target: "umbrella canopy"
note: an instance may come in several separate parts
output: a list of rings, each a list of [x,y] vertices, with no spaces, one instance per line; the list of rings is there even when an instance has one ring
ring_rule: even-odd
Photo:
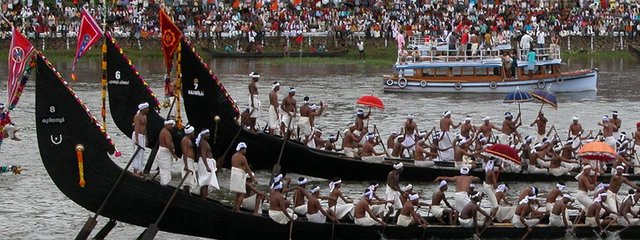
[[[578,152],[577,156],[580,157],[591,160],[608,161],[614,160],[617,156],[616,150],[605,142],[592,142],[584,145]]]
[[[513,148],[507,145],[503,144],[495,144],[483,150],[487,155],[506,160],[513,162],[517,164],[520,164],[521,160],[516,150]]]
[[[384,105],[380,98],[377,97],[372,95],[367,95],[360,97],[356,102],[356,104],[358,104],[366,106],[375,108],[384,109]]]
[[[541,90],[537,90],[532,92],[531,91],[531,96],[536,99],[542,102],[544,106],[544,104],[546,104],[550,105],[555,109],[557,109],[557,100],[556,96],[551,93]]]
[[[506,95],[504,99],[503,103],[516,103],[529,102],[534,100],[533,96],[527,92],[518,90],[517,91],[511,92]]]

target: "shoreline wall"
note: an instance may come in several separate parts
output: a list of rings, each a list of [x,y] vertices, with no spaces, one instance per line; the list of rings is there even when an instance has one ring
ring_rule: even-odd
[[[635,38],[622,37],[574,36],[561,37],[561,44],[562,50],[591,52],[592,51],[613,51],[626,50],[628,44],[636,45],[640,45],[640,36]],[[304,48],[309,48],[310,44],[315,45],[321,43],[325,44],[327,48],[332,49],[348,47],[353,49],[358,39],[363,39],[365,43],[365,48],[394,47],[396,42],[388,39],[386,42],[384,38],[373,38],[355,37],[353,35],[342,40],[333,36],[325,37],[305,37],[303,44]],[[230,45],[235,48],[239,45],[244,49],[249,45],[246,38],[231,38],[225,37],[218,40],[210,38],[203,38],[191,39],[192,44],[200,48],[215,49],[222,51],[225,45]],[[76,38],[38,38],[36,39],[30,39],[37,49],[45,51],[49,49],[68,49],[74,51]],[[160,52],[161,47],[159,38],[138,39],[121,37],[116,39],[121,46],[126,49],[151,50]],[[264,42],[266,48],[275,49],[281,49],[287,42],[287,37],[265,37]],[[300,47],[295,41],[295,37],[290,37],[289,41],[291,52]],[[0,42],[0,49],[8,49],[11,41],[3,38]],[[511,45],[516,46],[515,41]]]

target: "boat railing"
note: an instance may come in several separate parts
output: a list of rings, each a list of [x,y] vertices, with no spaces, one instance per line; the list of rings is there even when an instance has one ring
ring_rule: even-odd
[[[560,48],[556,46],[551,46],[553,47],[545,48],[532,48],[536,55],[536,62],[539,61],[546,61],[550,60],[561,59],[561,53]],[[523,49],[518,49],[518,56],[519,61],[523,61],[527,62],[528,60],[528,56],[529,50]]]
[[[398,57],[399,63],[408,62],[432,62],[436,61],[443,62],[484,62],[482,61],[501,59],[500,50],[484,49],[479,49],[474,52],[469,51],[447,50],[438,50],[431,48],[431,49],[423,51],[416,49],[410,51],[399,53],[402,54]]]

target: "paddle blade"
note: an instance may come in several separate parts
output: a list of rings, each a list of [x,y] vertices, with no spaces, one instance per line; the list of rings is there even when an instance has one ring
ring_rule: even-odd
[[[144,240],[153,240],[157,234],[158,230],[159,232],[157,225],[155,224],[150,224],[148,228],[145,230],[144,235],[139,239]]]
[[[97,223],[96,219],[94,217],[90,217],[85,223],[81,230],[76,237],[75,240],[86,240],[89,236],[92,231],[95,227]]]

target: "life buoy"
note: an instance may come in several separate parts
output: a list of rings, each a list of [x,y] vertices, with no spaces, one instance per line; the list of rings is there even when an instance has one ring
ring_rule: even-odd
[[[556,81],[557,84],[562,84],[564,82],[564,78],[561,76],[557,78]]]
[[[537,83],[537,87],[540,89],[544,89],[546,86],[546,82],[543,80],[539,80]]]
[[[454,85],[454,87],[456,90],[460,90],[462,88],[462,84],[460,82],[456,82]]]
[[[386,83],[388,86],[392,86],[393,84],[393,80],[391,79],[387,79]]]
[[[402,77],[398,79],[398,86],[401,88],[405,88],[407,86],[407,82],[408,83],[406,78]]]
[[[424,88],[427,87],[427,82],[423,80],[420,82],[420,86]]]
[[[490,82],[489,86],[491,89],[495,89],[499,86],[498,85],[495,81],[491,81],[493,82]]]

